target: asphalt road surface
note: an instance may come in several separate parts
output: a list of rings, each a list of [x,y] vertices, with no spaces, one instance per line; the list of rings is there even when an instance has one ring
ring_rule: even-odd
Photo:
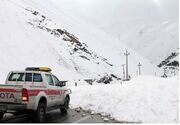
[[[71,109],[70,108],[66,114],[61,113],[60,110],[54,110],[46,114],[46,118],[45,122],[48,123],[121,123],[117,121],[112,119],[108,118],[108,116],[103,116],[99,114],[94,114],[81,110]],[[6,115],[0,122],[1,123],[33,123],[32,119],[31,121],[28,115],[24,114],[25,115],[16,116],[10,115]]]

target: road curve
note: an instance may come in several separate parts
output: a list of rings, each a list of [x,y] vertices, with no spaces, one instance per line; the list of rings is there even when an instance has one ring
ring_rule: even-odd
[[[62,113],[58,110],[54,110],[46,114],[46,118],[45,123],[118,123],[118,122],[114,120],[110,120],[109,118],[105,117],[101,118],[103,117],[99,114],[93,114],[93,115],[89,113],[82,110],[78,111],[77,111],[73,109],[69,109],[67,113],[65,114]],[[0,122],[1,123],[33,123],[33,121],[28,117],[30,116],[23,114],[25,115],[15,116],[8,116],[3,118]]]

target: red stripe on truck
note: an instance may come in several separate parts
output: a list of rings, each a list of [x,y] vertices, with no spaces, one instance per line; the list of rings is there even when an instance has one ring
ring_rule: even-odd
[[[28,95],[31,96],[36,96],[41,92],[47,93],[45,94],[47,95],[58,95],[66,93],[65,92],[65,90],[55,90],[51,89],[49,90],[37,89],[35,90],[26,90],[28,91]],[[11,93],[16,92],[14,93],[18,92],[22,92],[22,90],[10,89],[4,88],[0,88],[0,92],[6,92],[10,93],[11,91]]]
[[[11,89],[4,88],[0,88],[0,92],[21,92],[21,90]]]
[[[58,95],[63,94],[66,92],[63,90],[28,90],[29,96],[36,96],[37,95],[41,92],[47,93],[45,94],[47,95]]]
[[[41,92],[43,92],[47,94],[47,90],[28,90],[29,96],[36,96],[37,95]]]

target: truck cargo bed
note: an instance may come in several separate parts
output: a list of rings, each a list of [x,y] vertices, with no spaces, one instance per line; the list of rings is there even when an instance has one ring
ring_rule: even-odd
[[[22,101],[21,96],[22,98],[22,91],[23,85],[2,85],[1,83],[0,88],[0,103],[6,102],[7,103],[21,103]]]

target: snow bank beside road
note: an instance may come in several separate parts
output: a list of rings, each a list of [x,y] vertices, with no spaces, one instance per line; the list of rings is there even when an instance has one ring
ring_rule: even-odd
[[[153,123],[171,123],[178,122],[178,77],[173,78],[169,78],[163,79],[164,78],[149,77],[145,76],[143,77],[139,77],[131,81],[120,84],[99,85],[89,86],[84,86],[72,87],[71,103],[73,108],[80,107],[86,110],[90,109],[91,110],[100,113],[104,113],[104,112],[109,114],[116,119],[120,121],[134,122]]]

